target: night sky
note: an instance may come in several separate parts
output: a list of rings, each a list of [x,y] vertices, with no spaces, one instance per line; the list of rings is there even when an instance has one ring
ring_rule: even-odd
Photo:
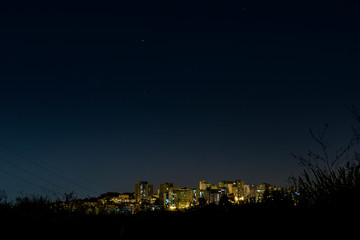
[[[132,1],[103,1],[79,3],[66,3],[54,1],[3,1],[0,9],[0,188],[12,196],[24,193],[68,192],[73,190],[80,196],[94,196],[109,191],[132,192],[136,181],[147,180],[157,188],[160,183],[171,182],[180,187],[197,187],[200,180],[206,179],[216,184],[221,180],[241,179],[250,184],[269,183],[275,185],[285,185],[289,175],[299,173],[298,163],[290,153],[305,153],[313,145],[308,132],[309,125],[317,132],[325,123],[329,124],[329,138],[334,144],[346,142],[350,135],[353,122],[347,107],[360,104],[360,16],[358,6],[343,1],[339,4],[303,4],[253,1],[232,3],[185,4],[174,1],[147,1],[143,3]]]

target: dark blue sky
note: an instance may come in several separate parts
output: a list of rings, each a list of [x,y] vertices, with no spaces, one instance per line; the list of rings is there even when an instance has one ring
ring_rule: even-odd
[[[312,144],[308,132],[309,125],[320,130],[323,123],[329,123],[329,135],[334,143],[346,141],[351,132],[352,118],[345,106],[358,105],[360,99],[359,48],[360,36],[358,6],[347,4],[304,4],[267,2],[208,5],[191,5],[171,3],[129,3],[109,1],[78,3],[44,3],[2,3],[0,10],[0,133],[0,188],[14,195],[24,192],[43,192],[44,188],[59,192],[73,190],[83,196],[112,191],[133,191],[135,181],[147,180],[157,187],[159,183],[171,181],[180,186],[196,187],[199,180],[207,179],[215,183],[221,180],[242,179],[247,183],[286,184],[287,177],[299,170],[296,160],[291,157],[291,152],[305,153]]]

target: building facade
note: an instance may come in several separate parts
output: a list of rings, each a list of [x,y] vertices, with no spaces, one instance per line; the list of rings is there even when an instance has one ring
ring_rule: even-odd
[[[165,184],[160,184],[159,189],[159,202],[161,205],[165,205],[166,201],[169,201],[166,199],[169,199],[169,192],[172,187],[173,189],[173,183],[163,183]]]
[[[135,199],[137,203],[151,202],[150,201],[153,195],[153,185],[151,184],[147,184],[149,183],[145,181],[141,181],[135,184]]]
[[[211,185],[209,181],[203,180],[201,182],[200,180],[199,187],[200,190],[205,190],[210,187],[211,187]]]

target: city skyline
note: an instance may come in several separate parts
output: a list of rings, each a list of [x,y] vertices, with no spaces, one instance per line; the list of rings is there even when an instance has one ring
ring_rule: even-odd
[[[86,212],[98,214],[101,210],[110,213],[115,213],[134,214],[143,211],[153,211],[164,210],[168,211],[183,210],[189,209],[195,207],[203,207],[207,205],[217,205],[232,204],[236,205],[251,204],[255,203],[260,204],[270,196],[279,196],[277,200],[284,199],[290,200],[290,205],[295,206],[297,203],[297,197],[298,193],[291,187],[272,186],[265,183],[258,185],[250,184],[246,183],[242,180],[233,180],[221,181],[217,184],[213,184],[206,180],[200,180],[198,186],[194,188],[180,187],[171,182],[162,183],[156,192],[153,184],[146,181],[135,182],[134,192],[116,193],[118,192],[107,192],[95,198],[91,198],[83,199],[82,205],[87,207]]]
[[[27,1],[17,4],[10,0],[0,3],[0,121],[0,188],[12,197],[24,194],[44,194],[48,192],[75,192],[81,197],[96,196],[106,192],[133,192],[133,184],[145,179],[157,186],[166,181],[189,187],[196,186],[201,179],[218,182],[224,179],[241,179],[256,184],[286,185],[288,177],[299,174],[301,168],[292,154],[306,154],[310,149],[319,150],[309,133],[310,126],[316,135],[328,123],[325,139],[330,143],[330,152],[346,143],[352,135],[353,118],[349,110],[353,105],[359,109],[360,74],[358,70],[360,49],[359,13],[352,4],[303,4],[260,1],[255,5],[246,1],[212,4],[164,2],[88,1],[81,4],[51,1]]]

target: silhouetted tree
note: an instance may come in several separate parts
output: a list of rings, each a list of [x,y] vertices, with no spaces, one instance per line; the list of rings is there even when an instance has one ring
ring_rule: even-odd
[[[225,194],[224,194],[220,197],[219,204],[221,206],[229,206],[231,204],[227,195]]]
[[[1,190],[0,193],[0,216],[4,216],[3,217],[9,214],[11,210],[11,206],[8,202],[7,199],[7,195],[5,191],[3,190]]]
[[[206,206],[207,202],[205,198],[204,197],[200,197],[199,199],[198,197],[198,204],[201,208],[202,207]]]
[[[265,190],[262,200],[261,204],[266,207],[275,208],[284,208],[293,207],[295,204],[293,193],[287,189],[282,189],[284,190]]]
[[[297,177],[292,177],[292,181],[295,188],[300,194],[299,204],[303,206],[357,206],[360,199],[360,156],[358,152],[352,151],[356,145],[360,143],[360,117],[354,106],[351,111],[358,125],[357,127],[352,127],[353,134],[349,141],[344,147],[339,147],[332,155],[329,150],[330,145],[325,139],[325,134],[328,129],[327,123],[319,134],[315,134],[311,128],[309,129],[310,137],[320,146],[320,152],[308,151],[307,155],[293,155],[299,162],[303,169],[301,175]]]

